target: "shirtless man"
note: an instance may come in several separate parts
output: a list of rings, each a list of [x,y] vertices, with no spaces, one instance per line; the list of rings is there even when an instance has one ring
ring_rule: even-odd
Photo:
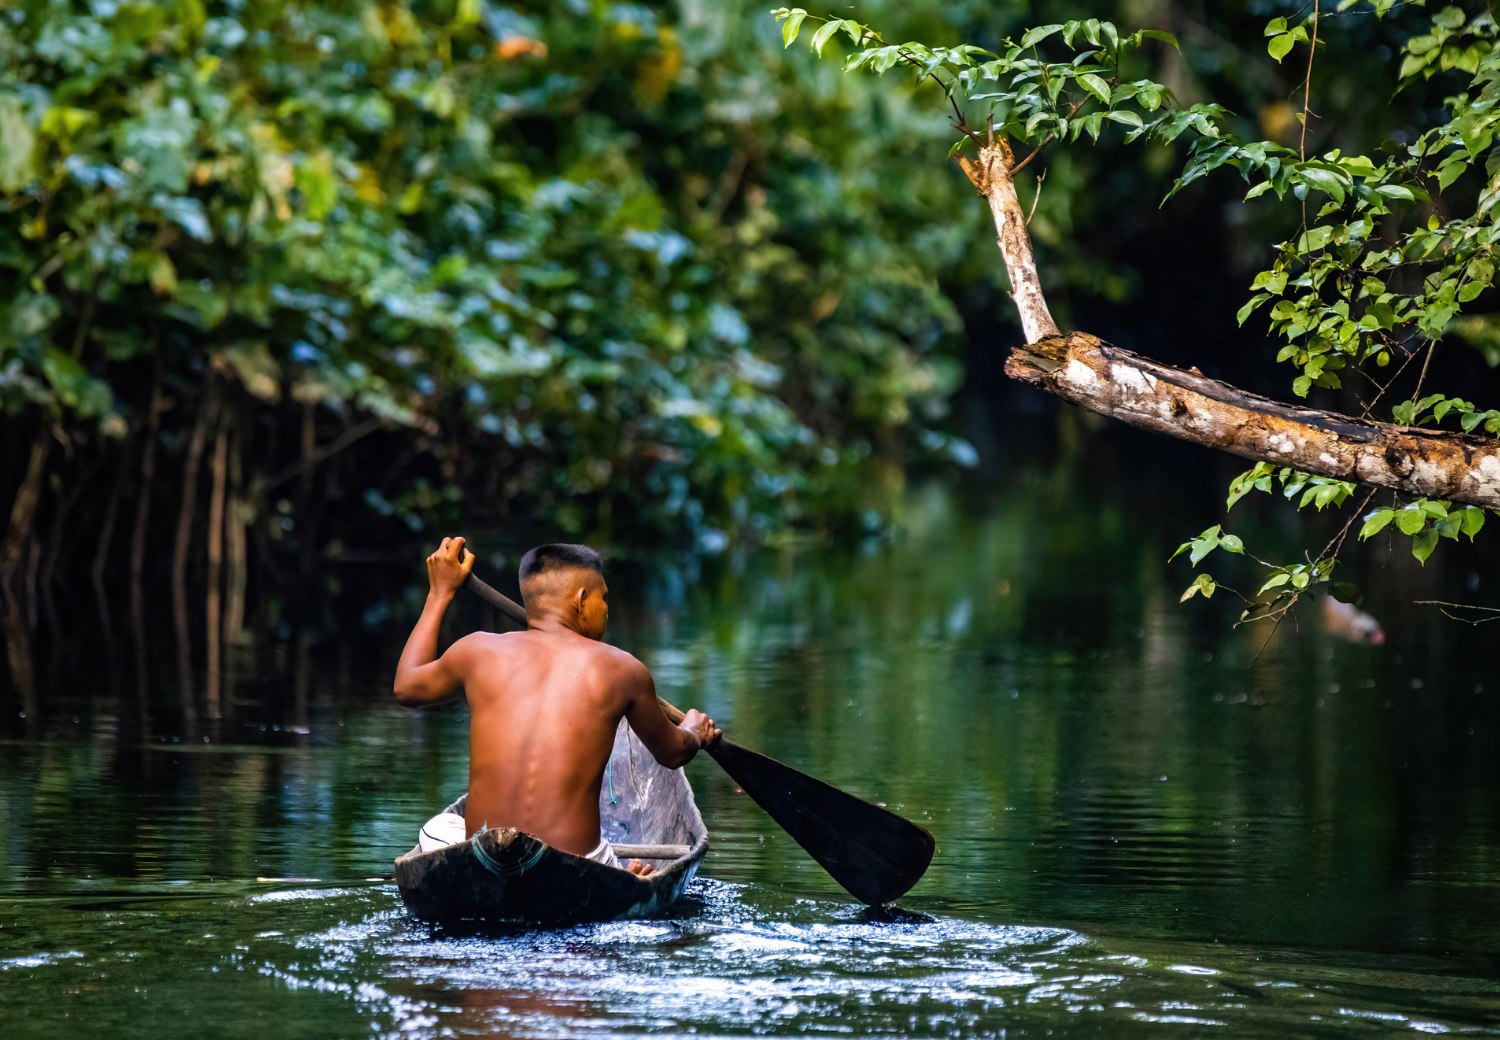
[[[466,696],[471,714],[469,790],[464,823],[469,836],[484,828],[515,827],[559,849],[614,866],[621,866],[600,832],[599,794],[619,720],[623,717],[660,764],[678,769],[721,734],[710,719],[694,709],[675,727],[659,708],[650,672],[633,656],[601,641],[608,617],[607,590],[599,554],[583,545],[551,544],[531,549],[520,562],[520,588],[529,626],[525,632],[469,634],[438,655],[439,625],[454,594],[468,578],[475,559],[462,537],[447,538],[426,561],[430,587],[425,607],[401,654],[394,682],[394,695],[403,706],[426,707]],[[650,871],[634,860],[625,868],[642,875]]]

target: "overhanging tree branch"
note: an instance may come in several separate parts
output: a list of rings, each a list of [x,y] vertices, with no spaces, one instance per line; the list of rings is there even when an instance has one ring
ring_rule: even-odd
[[[1245,457],[1332,478],[1391,489],[1413,497],[1427,497],[1495,509],[1500,508],[1500,439],[1362,420],[1329,411],[1285,405],[1186,370],[1174,368],[1121,349],[1083,332],[1061,335],[1047,307],[1013,180],[1014,160],[1002,138],[980,148],[978,160],[959,159],[964,171],[989,203],[1027,344],[1013,349],[1004,367],[1007,375],[1090,410],[1132,425]]]
[[[1089,334],[1076,332],[1013,348],[1004,368],[1008,375],[1080,406],[1129,424],[1248,458],[1319,475],[1397,491],[1413,497],[1427,497],[1490,508],[1500,508],[1500,442],[1456,433],[1367,421],[1328,411],[1285,405],[1189,371],[1173,368],[1111,345]]]

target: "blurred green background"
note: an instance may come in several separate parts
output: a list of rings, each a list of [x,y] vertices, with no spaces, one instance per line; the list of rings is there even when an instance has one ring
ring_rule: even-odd
[[[953,136],[941,94],[902,77],[843,76],[836,61],[786,49],[765,6],[741,2],[395,2],[30,1],[0,11],[0,503],[7,504],[0,568],[35,587],[92,574],[97,585],[223,589],[229,637],[237,638],[247,595],[327,559],[405,558],[441,533],[500,529],[512,543],[576,537],[629,553],[643,546],[699,550],[796,534],[879,533],[909,474],[989,465],[1008,452],[1007,420],[1037,424],[1048,403],[1003,385],[1002,352],[1018,338],[986,210],[945,154]],[[1247,279],[1298,220],[1296,205],[1242,204],[1234,177],[1197,185],[1158,209],[1182,158],[1170,150],[1111,147],[1052,153],[1031,229],[1060,322],[1257,387],[1267,382],[1271,349],[1234,326]],[[1265,55],[1264,22],[1296,5],[1112,0],[1089,5],[918,1],[863,3],[856,12],[895,38],[995,46],[1022,26],[1086,13],[1176,33],[1183,48],[1153,47],[1140,59],[1185,102],[1212,99],[1235,111],[1246,135],[1292,141],[1302,71]],[[1368,148],[1426,115],[1433,100],[1370,89],[1423,12],[1410,17],[1335,19],[1317,73],[1311,147]]]

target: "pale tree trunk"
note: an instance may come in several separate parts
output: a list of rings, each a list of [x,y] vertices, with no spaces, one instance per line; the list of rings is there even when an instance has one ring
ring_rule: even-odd
[[[1087,333],[1060,334],[1047,309],[1014,183],[1012,154],[1003,140],[980,147],[978,160],[959,159],[964,171],[990,205],[1027,345],[1014,348],[1005,365],[1006,374],[1077,405],[1122,422],[1242,456],[1313,474],[1394,490],[1410,497],[1429,497],[1500,510],[1500,439],[1357,419],[1332,412],[1283,404],[1245,392],[1193,370],[1177,369],[1115,347]]]
[[[222,646],[223,634],[222,611],[223,598],[222,577],[227,484],[228,421],[222,411],[210,463],[211,487],[207,537],[207,578],[205,612],[206,658],[206,680],[209,718],[219,718],[222,687]]]
[[[229,463],[230,494],[226,533],[226,604],[224,622],[225,641],[229,644],[239,643],[244,637],[245,598],[247,583],[247,547],[246,526],[251,520],[249,505],[245,499],[242,456],[242,441],[239,427],[236,423],[232,430]]]

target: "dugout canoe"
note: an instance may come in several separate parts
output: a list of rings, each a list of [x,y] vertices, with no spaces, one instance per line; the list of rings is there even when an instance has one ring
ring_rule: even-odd
[[[660,766],[622,720],[606,770],[600,797],[602,834],[614,844],[622,862],[640,857],[656,869],[646,879],[556,849],[530,834],[510,828],[485,830],[466,841],[424,854],[418,847],[395,860],[395,876],[405,905],[414,916],[428,922],[557,925],[653,915],[674,904],[693,877],[707,849],[708,835],[684,773]],[[455,800],[446,810],[463,815],[466,795]]]

